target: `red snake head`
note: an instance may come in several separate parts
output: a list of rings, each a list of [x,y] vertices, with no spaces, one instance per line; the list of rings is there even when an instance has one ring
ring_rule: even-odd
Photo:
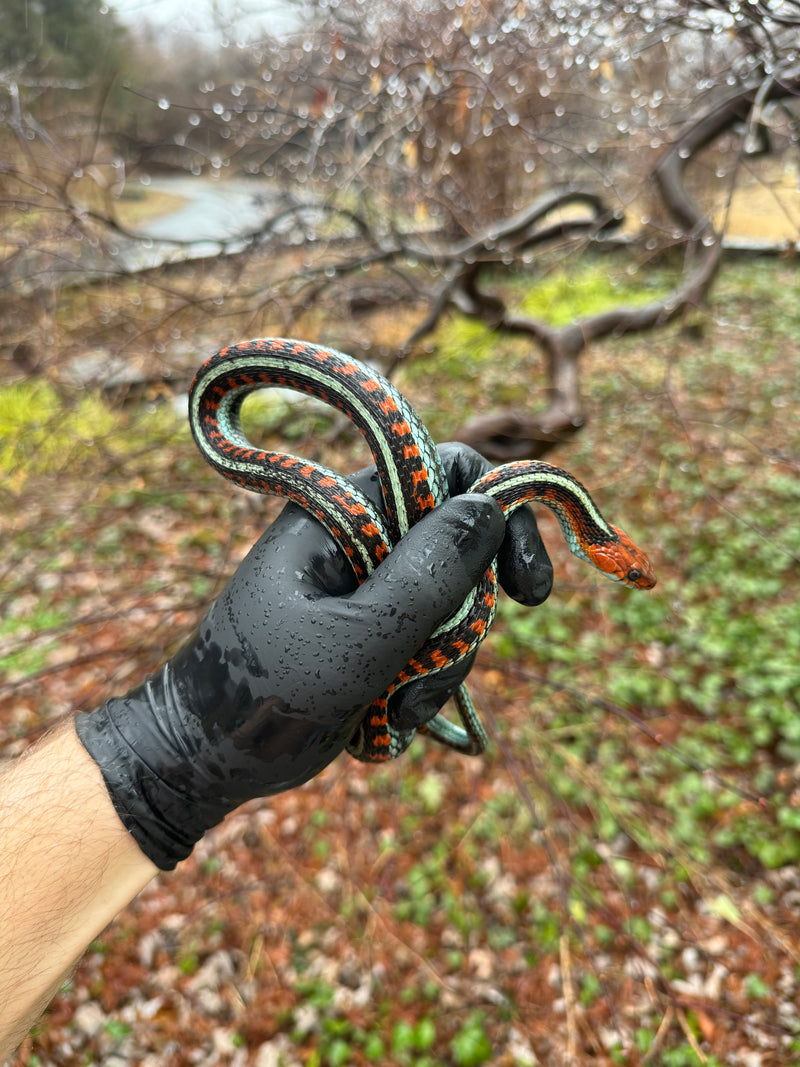
[[[656,579],[652,564],[643,551],[637,547],[625,533],[617,527],[611,526],[618,539],[617,541],[586,546],[585,550],[591,561],[597,568],[612,578],[622,582],[632,588],[651,589],[656,585]]]

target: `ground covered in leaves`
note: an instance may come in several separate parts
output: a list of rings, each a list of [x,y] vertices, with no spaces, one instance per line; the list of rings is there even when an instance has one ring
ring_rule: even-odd
[[[235,812],[174,874],[159,876],[93,946],[17,1056],[19,1066],[94,1063],[277,1067],[384,1064],[438,1067],[647,1064],[771,1067],[800,1061],[800,713],[800,611],[796,597],[800,526],[797,336],[798,277],[792,263],[738,264],[724,272],[708,312],[644,342],[614,341],[586,355],[584,383],[591,419],[579,439],[548,457],[585,480],[606,513],[652,553],[660,579],[652,595],[612,587],[566,553],[551,515],[540,520],[557,572],[553,596],[535,612],[507,603],[473,673],[472,689],[493,737],[487,756],[469,761],[419,738],[402,761],[375,770],[343,757],[309,786]],[[73,383],[64,365],[9,377],[1,391],[0,460],[3,470],[4,597],[0,617],[0,742],[6,758],[22,752],[49,723],[125,689],[177,648],[275,508],[223,483],[196,456],[178,399],[154,387],[127,407]],[[438,439],[469,413],[536,393],[537,365],[530,352],[453,319],[431,353],[405,368],[401,383]],[[252,410],[252,427],[347,471],[365,458],[326,415],[279,402]],[[183,338],[175,378],[193,369]]]

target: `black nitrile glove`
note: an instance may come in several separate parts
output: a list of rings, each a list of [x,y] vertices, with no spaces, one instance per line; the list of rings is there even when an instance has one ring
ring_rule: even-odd
[[[496,553],[504,534],[503,516],[495,502],[484,496],[464,495],[442,505],[416,525],[365,583],[358,587],[343,554],[320,525],[295,506],[288,506],[252,549],[186,645],[143,685],[76,720],[78,735],[102,773],[117,813],[144,853],[161,869],[171,869],[189,854],[198,839],[244,801],[295,787],[317,774],[343,750],[370,703],[384,691],[436,626],[458,607]],[[541,576],[549,566],[535,550],[535,525],[529,516],[504,553],[512,594],[529,603],[549,591]],[[452,488],[463,493],[465,472],[467,449],[444,456]],[[423,713],[417,721],[427,721],[430,706],[441,694],[438,682],[433,691],[417,690]],[[468,664],[451,683],[453,689],[468,671]],[[404,697],[401,706],[408,717],[411,701]],[[358,476],[362,489],[371,472]],[[524,563],[534,548],[535,562]]]

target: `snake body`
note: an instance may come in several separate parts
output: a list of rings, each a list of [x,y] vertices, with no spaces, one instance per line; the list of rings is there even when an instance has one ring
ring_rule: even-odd
[[[209,358],[197,372],[190,393],[189,418],[192,433],[204,458],[227,479],[250,490],[284,497],[299,504],[326,527],[348,558],[359,582],[363,582],[413,524],[448,496],[446,477],[433,440],[406,399],[391,383],[359,361],[334,350],[302,341],[271,338],[231,345]],[[555,512],[570,550],[610,578],[638,588],[650,588],[656,583],[649,560],[622,531],[606,522],[584,486],[565,470],[535,460],[502,465],[480,478],[468,491],[494,496],[506,516],[527,501],[539,501]],[[242,430],[240,414],[245,396],[264,387],[282,387],[309,394],[345,413],[364,435],[378,470],[385,510],[384,515],[355,484],[325,466],[288,454],[253,447]],[[408,747],[416,731],[398,729],[390,720],[388,701],[392,693],[412,679],[437,672],[472,654],[485,636],[494,617],[497,589],[495,570],[491,567],[459,610],[435,631],[384,694],[371,705],[347,749],[355,758],[372,763],[394,758]],[[435,739],[465,754],[479,754],[486,747],[486,734],[463,684],[455,696],[462,727],[437,714],[423,729]]]

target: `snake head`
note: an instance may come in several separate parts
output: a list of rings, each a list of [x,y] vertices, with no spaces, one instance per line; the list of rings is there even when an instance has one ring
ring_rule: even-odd
[[[632,588],[647,589],[654,588],[656,581],[653,566],[644,552],[635,545],[625,532],[616,527],[610,526],[618,540],[590,546],[586,550],[592,563],[611,579],[620,581]]]

